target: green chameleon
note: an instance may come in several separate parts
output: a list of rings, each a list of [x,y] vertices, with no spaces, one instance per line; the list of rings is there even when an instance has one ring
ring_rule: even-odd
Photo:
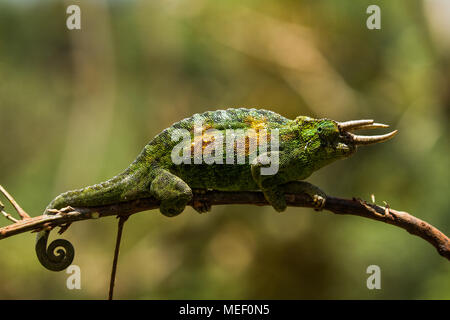
[[[361,120],[342,122],[326,119],[314,119],[303,115],[291,120],[269,110],[240,108],[205,112],[180,121],[163,131],[151,140],[132,164],[122,173],[103,183],[64,193],[56,197],[47,207],[45,214],[55,213],[59,209],[74,207],[86,207],[112,204],[144,198],[153,197],[160,201],[160,210],[163,215],[172,217],[180,214],[191,201],[193,196],[192,189],[230,191],[244,191],[261,190],[267,200],[277,212],[285,211],[287,205],[285,200],[284,193],[290,185],[295,184],[295,190],[310,195],[318,210],[324,206],[326,196],[320,189],[306,182],[300,182],[322,167],[336,160],[348,157],[354,153],[359,145],[366,145],[385,141],[393,137],[397,131],[383,135],[369,136],[355,135],[352,131],[362,129],[384,128],[389,126],[376,123],[372,120]],[[246,130],[258,136],[264,132],[266,139],[277,137],[277,149],[255,154],[255,149],[251,150],[249,134],[240,146],[232,140],[231,155],[229,147],[223,147],[223,154],[214,149],[219,160],[208,164],[196,155],[195,150],[205,151],[210,143],[218,139],[217,135],[208,136],[206,129],[221,133],[225,142],[240,129]],[[43,266],[51,270],[60,271],[71,265],[74,255],[74,249],[68,240],[59,239],[52,242],[47,249],[48,229],[38,232],[36,247],[36,253]],[[173,162],[173,149],[180,145],[179,132],[188,132],[189,141],[178,151],[187,153],[187,157],[180,164]],[[277,160],[277,170],[270,174],[263,174],[263,170],[269,166],[267,159]],[[194,124],[202,124],[201,140],[195,140]],[[200,212],[208,211],[211,207],[206,204],[194,205],[194,209]],[[254,159],[245,162],[229,163],[241,156],[250,158],[251,153]],[[195,145],[200,141],[200,147]]]

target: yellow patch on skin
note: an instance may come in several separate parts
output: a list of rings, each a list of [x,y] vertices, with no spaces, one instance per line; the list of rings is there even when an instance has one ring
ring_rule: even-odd
[[[245,156],[248,156],[250,152],[250,139],[255,139],[257,145],[260,138],[260,130],[266,130],[266,140],[268,145],[270,142],[270,132],[267,128],[267,121],[268,121],[266,117],[260,118],[256,118],[251,116],[247,116],[243,121],[249,125],[249,129],[253,129],[254,132],[250,131],[246,131],[245,144],[245,148],[244,150]],[[207,130],[214,127],[208,124],[203,126],[202,133],[202,137],[196,141],[191,142],[191,154],[194,154],[196,144],[202,144],[202,150],[204,150],[207,146],[215,141],[215,136],[211,134],[206,133]],[[237,144],[235,144],[235,151],[237,154]]]
[[[267,129],[267,118],[265,117],[258,119],[251,116],[247,116],[244,121],[249,124],[250,128],[255,130],[258,134],[258,131],[263,129]]]
[[[206,146],[215,141],[215,139],[214,135],[210,134],[208,134],[204,131],[210,130],[208,129],[214,128],[210,125],[204,125],[202,129],[202,140],[198,139],[197,143],[202,143],[202,150],[204,150]],[[196,142],[194,141],[192,142],[191,143],[191,154],[194,154],[195,146]]]
[[[248,116],[244,121],[249,124],[250,128],[251,129],[255,130],[256,134],[256,137],[251,137],[253,139],[257,139],[257,143],[259,142],[260,136],[260,130],[266,130],[266,142],[268,145],[271,138],[270,136],[270,132],[267,127],[267,119],[266,117],[260,118],[255,118],[251,116]],[[245,140],[245,155],[249,155],[250,142],[250,136],[247,136]]]

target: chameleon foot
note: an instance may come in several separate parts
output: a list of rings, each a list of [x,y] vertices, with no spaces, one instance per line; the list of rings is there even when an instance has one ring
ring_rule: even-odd
[[[282,212],[286,210],[287,206],[286,200],[285,199],[285,195],[282,189],[277,186],[275,186],[270,188],[262,190],[266,199],[273,208],[278,212]]]
[[[74,207],[68,206],[60,209],[48,209],[46,210],[48,214],[66,213],[67,213],[75,211]]]
[[[183,180],[176,176],[165,170],[158,171],[157,177],[151,182],[150,189],[150,194],[161,201],[160,206],[160,211],[164,216],[173,217],[181,213],[192,199],[192,190]]]
[[[315,211],[319,211],[323,210],[324,207],[326,202],[326,198],[320,195],[316,194],[313,197],[314,209]]]
[[[319,211],[323,209],[325,205],[326,199],[326,195],[321,189],[316,186],[304,181],[297,181],[293,182],[290,182],[283,185],[284,191],[286,193],[295,193],[293,194],[302,193],[306,194],[312,199],[313,205],[314,210]]]
[[[202,199],[203,200],[194,200],[193,205],[193,207],[199,214],[211,211],[211,209],[212,205],[211,205],[210,201]]]
[[[173,217],[178,215],[182,213],[186,206],[186,204],[190,201],[183,198],[176,200],[169,200],[161,201],[160,208],[160,212],[164,215],[168,217]]]
[[[207,190],[205,189],[195,189],[194,191],[193,189],[194,196],[193,207],[199,214],[211,211],[211,207],[212,207],[210,200],[206,198]]]

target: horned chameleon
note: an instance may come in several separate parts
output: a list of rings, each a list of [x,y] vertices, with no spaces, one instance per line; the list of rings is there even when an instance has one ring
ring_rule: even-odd
[[[154,137],[143,149],[136,159],[120,174],[105,182],[58,195],[46,208],[45,214],[51,214],[66,207],[87,207],[114,204],[149,197],[153,197],[160,201],[160,210],[163,215],[170,217],[180,214],[193,197],[193,189],[209,189],[223,191],[247,191],[260,190],[275,210],[280,212],[286,209],[284,190],[289,183],[296,182],[297,191],[309,194],[319,210],[324,205],[326,196],[319,188],[301,180],[306,179],[315,171],[337,160],[346,158],[354,154],[358,146],[386,141],[396,134],[397,130],[383,135],[367,136],[355,135],[353,131],[363,129],[385,128],[387,125],[376,123],[372,120],[360,120],[340,122],[329,119],[316,119],[305,116],[300,116],[291,120],[271,111],[260,109],[233,108],[229,109],[204,112],[177,122]],[[230,164],[226,162],[209,164],[192,162],[176,164],[171,159],[172,149],[180,142],[173,139],[173,135],[176,130],[185,129],[194,135],[194,123],[202,123],[206,128],[221,131],[225,137],[231,130],[244,129],[252,129],[257,133],[263,130],[276,130],[279,134],[277,151],[269,150],[246,163]],[[67,240],[59,239],[52,242],[47,249],[48,229],[37,233],[36,252],[40,263],[49,270],[61,271],[71,264],[74,254],[73,246]],[[278,169],[274,175],[262,175],[261,170],[268,165],[263,159],[274,156],[273,152],[277,152]],[[201,213],[210,209],[206,203],[193,207]],[[208,144],[208,139],[204,138],[202,149]],[[248,156],[248,146],[244,146],[243,151]],[[65,251],[59,249],[56,256],[54,250],[61,246]],[[238,156],[239,149],[235,147],[233,152]]]

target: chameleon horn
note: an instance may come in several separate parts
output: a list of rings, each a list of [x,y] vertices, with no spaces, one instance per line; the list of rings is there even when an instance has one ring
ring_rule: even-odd
[[[374,129],[381,128],[388,128],[389,126],[389,125],[378,123],[375,123],[371,124],[363,125],[353,128],[353,130]],[[352,130],[351,128],[350,130]]]
[[[368,136],[358,135],[353,134],[349,133],[351,137],[353,142],[357,145],[365,145],[377,143],[386,141],[390,139],[395,136],[398,132],[398,129],[387,134],[381,135]]]
[[[346,131],[363,126],[373,124],[374,120],[351,120],[353,121],[339,122],[338,124],[340,129]]]

